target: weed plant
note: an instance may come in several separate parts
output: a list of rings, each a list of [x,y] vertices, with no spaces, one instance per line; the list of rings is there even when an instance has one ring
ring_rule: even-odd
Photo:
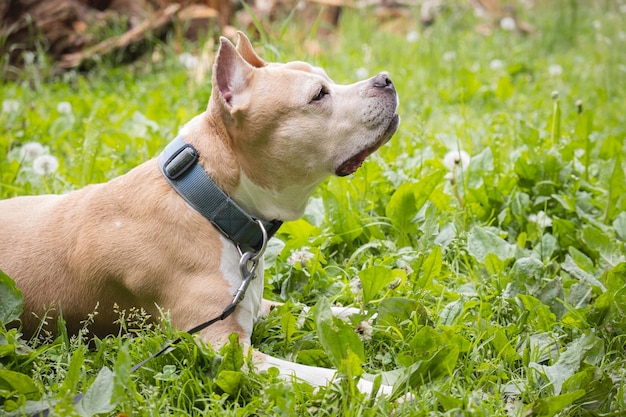
[[[60,331],[61,337],[25,340],[13,325],[20,314],[21,296],[8,276],[0,277],[0,415],[22,416],[50,407],[52,415],[387,416],[626,416],[626,251],[626,175],[624,170],[626,78],[626,1],[594,1],[543,1],[519,12],[536,29],[527,35],[491,26],[489,36],[479,33],[480,20],[456,1],[426,30],[417,24],[419,11],[403,23],[377,21],[371,12],[346,9],[338,28],[329,38],[320,36],[322,25],[281,25],[262,31],[261,54],[270,60],[306,60],[321,66],[339,83],[350,83],[387,69],[400,95],[401,126],[395,137],[349,178],[331,178],[320,187],[303,218],[284,225],[268,252],[265,297],[286,302],[256,327],[252,342],[264,352],[305,364],[336,367],[343,377],[317,390],[299,381],[281,381],[274,372],[247,372],[251,359],[235,338],[218,352],[186,336],[173,352],[152,361],[133,374],[129,368],[178,335],[164,314],[155,326],[141,311],[120,311],[120,334],[100,339],[89,334],[89,319],[78,337]],[[104,62],[87,74],[70,72],[57,79],[41,78],[48,70],[34,58],[21,80],[3,84],[0,138],[0,197],[63,192],[111,179],[159,153],[185,122],[205,108],[210,92],[210,77],[198,82],[166,43],[136,65],[114,68]],[[356,378],[377,376],[376,381],[394,384],[393,397],[365,396],[355,389]],[[357,306],[362,313],[345,322],[329,316],[329,305]],[[198,53],[199,45],[187,45],[190,53]],[[414,399],[397,400],[409,391]]]

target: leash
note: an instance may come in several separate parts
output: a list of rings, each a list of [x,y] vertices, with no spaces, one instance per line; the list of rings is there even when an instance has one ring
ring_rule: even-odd
[[[233,301],[223,310],[221,314],[190,329],[185,333],[190,334],[194,334],[220,321],[224,320],[234,312],[238,304],[244,299],[247,289],[252,281],[256,276],[256,270],[267,246],[268,236],[267,232],[262,222],[258,220],[258,224],[262,234],[262,246],[258,252],[248,251],[244,253],[238,245],[237,248],[241,255],[239,266],[242,282],[234,296]],[[143,367],[147,362],[173,350],[176,344],[180,342],[183,338],[179,337],[178,338],[165,344],[161,349],[142,361],[133,366],[130,371],[134,372]]]

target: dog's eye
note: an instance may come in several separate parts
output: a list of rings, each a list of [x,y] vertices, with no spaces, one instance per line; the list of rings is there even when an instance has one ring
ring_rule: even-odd
[[[329,94],[328,90],[323,86],[322,86],[315,96],[311,99],[311,102],[319,101],[323,99],[325,96]]]

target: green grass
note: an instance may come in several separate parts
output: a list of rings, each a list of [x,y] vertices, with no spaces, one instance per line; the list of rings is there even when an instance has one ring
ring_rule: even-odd
[[[178,348],[131,375],[129,368],[177,335],[164,321],[164,329],[150,325],[140,312],[122,312],[123,322],[139,323],[140,339],[131,333],[94,340],[86,330],[81,336],[25,342],[16,331],[0,326],[0,414],[21,415],[40,401],[53,400],[55,415],[143,415],[478,416],[622,416],[626,411],[626,249],[626,177],[624,169],[626,77],[626,2],[551,1],[522,14],[537,30],[527,37],[497,29],[487,37],[474,30],[478,22],[464,6],[454,5],[428,31],[406,23],[386,31],[367,14],[347,11],[333,40],[320,40],[324,54],[309,54],[302,46],[312,27],[268,30],[263,55],[278,60],[304,59],[321,66],[339,83],[356,82],[358,73],[388,70],[400,95],[401,126],[395,137],[350,178],[331,178],[321,186],[304,218],[284,225],[267,261],[266,297],[288,302],[255,327],[254,344],[265,352],[307,364],[333,366],[350,376],[317,391],[305,384],[281,382],[273,373],[242,372],[250,359],[235,341],[218,353],[185,338]],[[157,154],[182,124],[204,109],[211,90],[210,82],[195,83],[167,45],[160,45],[163,60],[114,69],[104,63],[87,75],[70,73],[57,80],[45,79],[46,68],[30,65],[22,80],[2,85],[2,98],[8,108],[0,116],[0,197],[66,191],[113,178]],[[355,390],[355,376],[362,371],[395,379],[398,395],[410,390],[416,399],[406,402],[364,396]],[[22,144],[36,140],[60,161],[58,171],[41,176],[19,155]],[[347,325],[327,317],[328,303],[361,307],[364,313]],[[7,307],[20,303],[7,278],[2,278],[0,320],[5,324],[16,316]],[[472,158],[468,166],[457,165],[450,173],[443,161],[447,152],[463,150]],[[87,393],[78,410],[71,401],[78,391]],[[71,103],[72,113],[59,113],[59,102]],[[418,31],[417,40],[407,41],[407,32]],[[362,336],[353,331],[360,324],[368,329]],[[304,315],[302,305],[314,307]]]

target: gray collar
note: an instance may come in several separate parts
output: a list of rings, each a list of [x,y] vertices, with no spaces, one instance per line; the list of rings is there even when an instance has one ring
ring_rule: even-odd
[[[169,183],[187,203],[217,227],[220,232],[236,244],[240,249],[245,250],[251,248],[258,252],[263,246],[263,232],[260,227],[258,221],[262,223],[267,233],[268,239],[281,227],[282,221],[276,220],[267,221],[253,218],[241,208],[225,193],[219,188],[198,162],[199,155],[192,145],[185,142],[179,135],[173,141],[168,144],[158,158],[159,167]]]

